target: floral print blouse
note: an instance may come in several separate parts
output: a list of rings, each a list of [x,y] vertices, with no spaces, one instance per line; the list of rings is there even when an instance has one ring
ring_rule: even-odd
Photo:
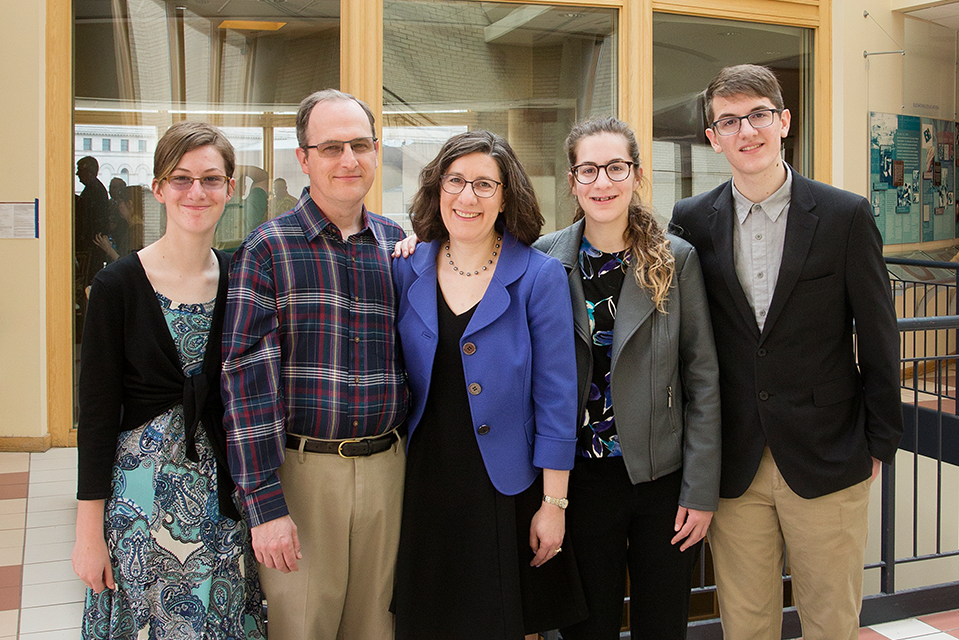
[[[585,457],[596,458],[622,456],[612,405],[610,378],[613,331],[619,294],[628,269],[629,249],[611,254],[595,249],[584,235],[579,254],[579,262],[592,342],[593,375],[586,407],[584,423],[580,429],[577,446],[577,454]]]

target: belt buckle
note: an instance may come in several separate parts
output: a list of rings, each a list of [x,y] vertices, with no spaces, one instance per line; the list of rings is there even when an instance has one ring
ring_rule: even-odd
[[[347,439],[340,442],[337,448],[337,452],[340,457],[346,459],[352,459],[362,457],[358,455],[350,456],[343,454],[343,445],[350,443],[358,443],[362,441],[361,439]]]

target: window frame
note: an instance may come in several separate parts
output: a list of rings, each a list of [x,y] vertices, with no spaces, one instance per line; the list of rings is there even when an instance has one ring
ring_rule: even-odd
[[[502,1],[517,4],[615,8],[619,10],[618,93],[618,115],[636,130],[643,158],[652,158],[652,115],[653,11],[810,28],[814,33],[813,90],[813,165],[816,178],[830,182],[832,175],[832,7],[831,0],[618,0],[581,0],[577,2],[554,2],[546,0]],[[73,154],[57,153],[46,156],[45,226],[46,282],[47,422],[54,446],[75,446],[77,438],[73,423],[73,393],[74,385],[72,269]],[[340,89],[367,101],[380,123],[382,119],[382,55],[383,13],[382,0],[353,0],[341,2],[340,29]],[[73,101],[73,0],[46,0],[45,56],[46,60],[46,145],[53,149],[72,148],[75,143]],[[371,210],[378,211],[382,202],[382,177],[379,171],[366,202]],[[264,142],[264,160],[273,146]],[[265,122],[264,126],[290,126]]]

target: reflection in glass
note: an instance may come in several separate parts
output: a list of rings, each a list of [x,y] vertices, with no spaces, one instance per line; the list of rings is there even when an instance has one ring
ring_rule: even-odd
[[[785,105],[792,113],[792,126],[784,145],[786,160],[804,175],[812,176],[812,141],[810,124],[812,117],[812,37],[810,29],[667,14],[653,13],[653,105],[653,204],[660,215],[668,218],[675,202],[680,199],[704,192],[729,179],[731,170],[723,155],[715,153],[706,140],[702,93],[713,78],[723,67],[745,63],[762,64],[773,68],[782,86]]]
[[[269,200],[279,178],[286,182],[291,196],[298,198],[306,181],[295,158],[294,118],[299,101],[314,90],[339,86],[340,0],[287,0],[283,2],[184,0],[74,0],[74,163],[89,155],[97,164],[92,180],[86,173],[75,181],[74,252],[76,340],[80,339],[86,304],[86,289],[97,271],[113,260],[155,241],[164,231],[166,214],[150,193],[155,142],[172,123],[186,119],[208,121],[222,128],[237,149],[237,188],[217,230],[215,240],[220,249],[234,250],[253,228],[274,213]],[[290,203],[285,192],[281,190],[281,205]],[[111,197],[103,195],[109,184]]]
[[[545,232],[568,225],[573,211],[566,177],[568,165],[561,145],[574,122],[590,115],[616,115],[617,10],[478,2],[384,0],[384,89],[383,169],[384,211],[407,228],[406,209],[418,186],[418,173],[450,136],[469,130],[487,129],[507,138],[532,178],[546,222]]]

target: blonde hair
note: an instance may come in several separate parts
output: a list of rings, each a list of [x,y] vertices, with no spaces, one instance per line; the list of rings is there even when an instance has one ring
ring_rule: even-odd
[[[670,241],[654,216],[652,207],[634,191],[628,207],[627,226],[623,238],[630,251],[630,262],[635,280],[639,286],[648,291],[658,311],[665,314],[668,297],[675,270],[675,260],[670,248]],[[627,124],[613,117],[586,120],[575,125],[566,139],[564,147],[571,167],[576,164],[576,150],[580,141],[589,136],[608,133],[622,136],[627,144],[627,151],[636,171],[640,166],[639,148],[634,134]],[[578,221],[586,215],[577,199],[574,220]]]

